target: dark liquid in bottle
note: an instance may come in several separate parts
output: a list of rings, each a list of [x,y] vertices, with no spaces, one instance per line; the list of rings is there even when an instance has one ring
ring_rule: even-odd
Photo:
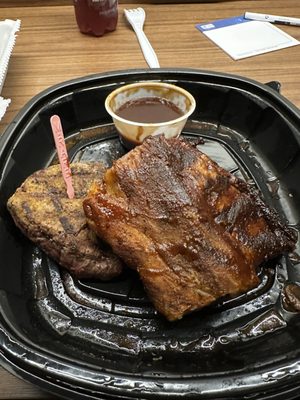
[[[130,121],[144,123],[160,123],[170,121],[178,118],[184,114],[175,104],[168,100],[163,98],[157,97],[147,97],[128,101],[118,109],[115,113],[122,118],[126,119]]]
[[[117,25],[118,17],[118,0],[74,0],[75,13],[77,22],[79,29],[82,33],[90,34],[96,36],[101,36],[108,32],[115,30]]]

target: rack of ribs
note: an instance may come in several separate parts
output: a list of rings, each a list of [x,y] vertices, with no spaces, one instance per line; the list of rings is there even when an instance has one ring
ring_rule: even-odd
[[[113,250],[128,266],[137,270],[149,297],[158,311],[171,321],[180,319],[186,314],[204,307],[227,295],[236,296],[258,286],[257,267],[264,261],[294,249],[297,238],[296,231],[282,223],[277,213],[265,204],[257,191],[238,178],[226,171],[191,144],[181,139],[166,139],[163,135],[146,139],[143,144],[137,147],[115,162],[113,166],[105,172],[102,182],[92,185],[89,193],[83,204],[89,225],[99,237],[109,243]]]

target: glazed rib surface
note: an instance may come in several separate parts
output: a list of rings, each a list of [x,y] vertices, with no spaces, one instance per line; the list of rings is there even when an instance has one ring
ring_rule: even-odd
[[[167,139],[160,136],[150,138],[120,159],[104,174],[103,182],[93,186],[88,196],[84,201],[84,208],[90,226],[97,234],[111,245],[114,252],[124,260],[127,265],[137,270],[143,282],[145,288],[156,309],[170,320],[175,320],[190,312],[201,308],[226,295],[235,296],[257,286],[259,281],[255,268],[264,261],[292,249],[296,241],[295,232],[281,223],[276,213],[266,206],[257,193],[245,183],[224,170],[204,154],[190,144],[180,139]]]

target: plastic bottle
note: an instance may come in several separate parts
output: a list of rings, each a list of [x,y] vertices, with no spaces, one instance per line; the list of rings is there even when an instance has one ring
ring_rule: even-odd
[[[115,30],[117,25],[118,17],[118,0],[73,0],[75,11],[76,18],[79,29],[82,33],[88,34],[96,36],[101,36],[108,32]]]

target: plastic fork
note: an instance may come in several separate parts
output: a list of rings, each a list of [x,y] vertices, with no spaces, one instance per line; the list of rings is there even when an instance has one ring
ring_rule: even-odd
[[[143,30],[143,28],[146,16],[144,9],[139,7],[135,9],[125,9],[124,12],[126,17],[128,21],[131,25],[137,37],[145,59],[150,68],[160,68],[157,56],[148,39]]]

